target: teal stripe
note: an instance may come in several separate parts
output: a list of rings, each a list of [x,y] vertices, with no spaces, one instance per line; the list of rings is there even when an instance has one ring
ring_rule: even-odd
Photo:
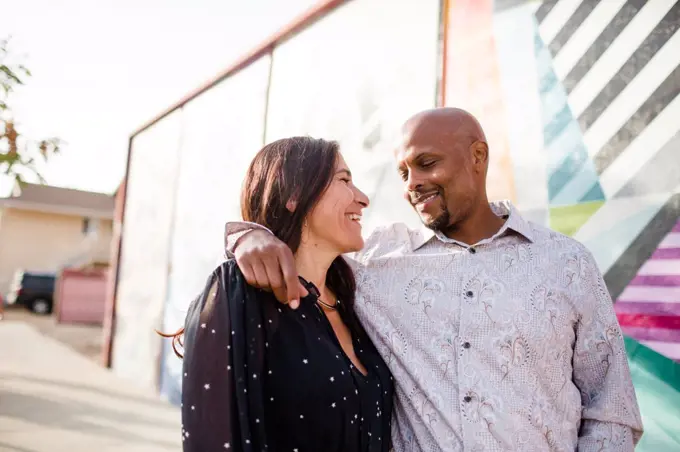
[[[580,203],[601,200],[605,200],[605,195],[601,186],[597,178],[593,185],[590,189],[579,201]]]
[[[579,171],[587,160],[588,156],[582,143],[577,148],[573,149],[557,170],[550,174],[548,182],[549,196],[551,203],[557,198],[562,189]]]
[[[548,165],[549,175],[559,169],[574,150],[583,145],[582,136],[578,125],[575,121],[571,121],[562,131],[551,143],[547,148],[548,154]]]
[[[556,139],[569,124],[574,121],[569,105],[565,103],[561,109],[544,128],[544,142],[546,146],[549,146],[554,139]]]
[[[591,188],[595,185],[599,186],[597,175],[591,161],[586,158],[582,165],[569,178],[563,185],[551,200],[551,205],[572,205],[583,201],[586,194],[591,193]],[[591,201],[599,201],[605,199],[602,189],[600,188],[599,192],[602,196],[589,199]]]
[[[645,432],[635,452],[661,452],[680,451],[680,385],[680,365],[675,362],[631,339],[626,337],[625,342],[632,378],[641,412]]]
[[[605,200],[605,197],[595,170],[584,143],[582,132],[569,106],[567,94],[562,84],[558,79],[553,68],[552,58],[535,25],[534,30],[534,43],[539,83],[543,130],[544,146],[547,152],[548,174],[548,196],[550,204],[566,205],[577,203],[582,200],[589,201]]]

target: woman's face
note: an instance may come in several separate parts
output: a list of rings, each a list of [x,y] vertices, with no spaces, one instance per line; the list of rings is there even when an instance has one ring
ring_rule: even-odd
[[[363,209],[368,206],[369,201],[366,195],[353,184],[351,173],[342,155],[339,153],[332,181],[316,205],[307,217],[303,239],[306,243],[324,247],[329,250],[336,251],[340,254],[357,251],[363,248],[364,242],[361,233],[361,226],[360,222]]]

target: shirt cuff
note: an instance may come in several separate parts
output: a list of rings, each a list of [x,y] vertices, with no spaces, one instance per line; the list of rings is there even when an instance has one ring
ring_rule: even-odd
[[[227,222],[225,226],[225,254],[228,259],[234,258],[234,252],[239,239],[249,232],[256,229],[264,230],[273,234],[271,230],[259,224],[251,222],[241,221],[235,221],[231,222]]]

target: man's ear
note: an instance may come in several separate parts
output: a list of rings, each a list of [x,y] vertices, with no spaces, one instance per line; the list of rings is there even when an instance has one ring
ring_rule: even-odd
[[[473,165],[476,170],[485,170],[488,164],[488,160],[489,156],[487,143],[483,141],[475,141],[471,146],[471,156]]]

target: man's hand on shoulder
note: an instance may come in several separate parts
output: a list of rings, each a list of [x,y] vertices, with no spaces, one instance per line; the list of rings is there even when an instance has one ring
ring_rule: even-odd
[[[248,232],[238,239],[234,251],[236,261],[247,282],[253,286],[265,290],[272,291],[278,300],[294,309],[298,308],[300,298],[307,295],[307,291],[299,280],[294,258],[292,251],[286,244],[267,231],[256,229]]]

